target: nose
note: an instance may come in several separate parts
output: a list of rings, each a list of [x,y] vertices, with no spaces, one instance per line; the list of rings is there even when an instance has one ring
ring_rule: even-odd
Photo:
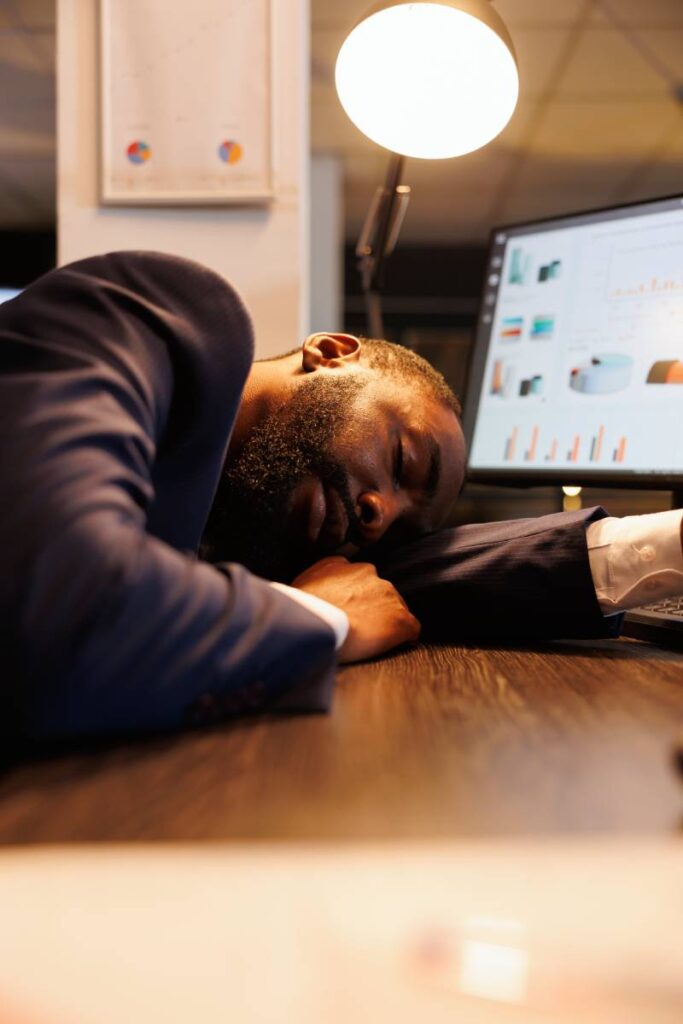
[[[367,543],[376,543],[386,532],[404,511],[399,495],[384,494],[376,491],[364,491],[357,497],[357,511],[361,534]]]

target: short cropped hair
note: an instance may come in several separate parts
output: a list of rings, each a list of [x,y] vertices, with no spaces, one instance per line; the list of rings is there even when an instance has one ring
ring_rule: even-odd
[[[461,404],[441,373],[434,368],[426,359],[404,346],[381,339],[360,337],[362,352],[368,365],[398,380],[420,386],[460,417],[461,413]]]
[[[435,398],[449,408],[459,418],[462,412],[461,403],[444,378],[428,361],[413,351],[399,344],[380,339],[359,337],[362,347],[363,356],[367,365],[384,373],[402,383],[412,383],[425,389]],[[300,352],[298,348],[296,348],[273,358],[281,359]]]

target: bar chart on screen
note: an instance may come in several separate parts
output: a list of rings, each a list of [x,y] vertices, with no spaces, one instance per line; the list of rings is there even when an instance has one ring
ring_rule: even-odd
[[[643,245],[616,246],[610,262],[607,292],[610,302],[644,298],[655,300],[674,296],[683,298],[683,239],[679,228],[676,234],[670,233],[662,241]]]
[[[508,316],[503,318],[499,334],[499,337],[502,342],[517,341],[521,339],[524,325],[524,316]]]
[[[525,460],[531,462],[535,461],[538,445],[539,431],[539,427],[537,425],[532,429],[531,440],[529,447],[525,453]]]
[[[628,449],[628,436],[614,431],[608,432],[603,424],[591,432],[566,433],[562,436],[551,432],[536,423],[529,426],[515,425],[505,438],[503,448],[503,460],[507,463],[545,463],[573,465],[580,463],[594,466],[625,462]]]

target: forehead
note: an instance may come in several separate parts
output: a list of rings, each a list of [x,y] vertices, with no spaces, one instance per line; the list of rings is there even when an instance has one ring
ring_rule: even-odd
[[[382,378],[368,389],[370,399],[374,406],[374,413],[381,420],[395,420],[405,425],[406,429],[439,431],[440,438],[454,443],[461,439],[461,430],[456,416],[441,400],[434,396],[427,386],[422,386],[418,383],[396,383],[390,379]]]

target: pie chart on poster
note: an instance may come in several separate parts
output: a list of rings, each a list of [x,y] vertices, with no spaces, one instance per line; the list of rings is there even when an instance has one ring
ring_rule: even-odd
[[[239,162],[243,154],[242,146],[234,140],[227,140],[222,142],[218,149],[219,158],[225,163],[233,165]]]
[[[130,162],[137,165],[143,164],[149,160],[151,156],[151,150],[147,143],[140,140],[136,140],[129,145],[127,149],[127,156]]]

